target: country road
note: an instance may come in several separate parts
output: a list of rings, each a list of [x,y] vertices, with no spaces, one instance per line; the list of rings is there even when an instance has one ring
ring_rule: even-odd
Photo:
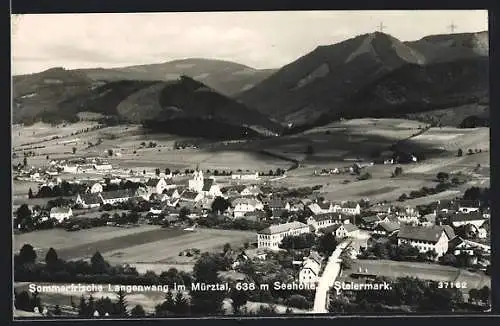
[[[316,289],[314,304],[313,313],[328,313],[326,305],[328,292],[333,285],[340,272],[340,262],[339,258],[343,250],[348,246],[349,242],[346,241],[339,244],[328,260],[327,264],[323,273],[318,283],[318,287]]]

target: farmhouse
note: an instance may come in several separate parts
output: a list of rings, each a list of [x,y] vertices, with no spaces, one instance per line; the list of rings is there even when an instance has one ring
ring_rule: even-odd
[[[133,198],[138,197],[138,190],[128,189],[119,189],[121,190],[108,191],[100,193],[100,195],[102,199],[102,203],[105,204],[113,204],[121,202],[125,202]]]
[[[51,219],[55,219],[59,222],[61,222],[69,218],[73,215],[72,209],[69,207],[53,207],[50,211],[50,217]]]
[[[311,210],[312,213],[316,215],[318,214],[333,213],[338,211],[340,209],[336,209],[336,207],[330,202],[320,202],[316,203],[313,203],[308,206],[309,210]]]
[[[231,177],[234,180],[257,180],[259,179],[259,175],[258,172],[253,172],[255,173],[240,173],[232,174]]]
[[[169,189],[177,187],[171,183],[166,181],[165,178],[150,178],[146,183],[147,190],[149,194],[153,194],[154,193],[158,194],[162,194],[164,190]]]
[[[309,226],[303,223],[296,221],[293,222],[285,223],[284,224],[272,225],[265,229],[258,232],[257,237],[258,248],[268,248],[274,250],[278,250],[282,240],[286,236],[295,236],[306,233],[310,232]]]
[[[61,168],[63,168],[63,172],[68,173],[77,173],[81,172],[81,168],[77,165],[65,165]]]
[[[421,253],[425,253],[429,251],[435,251],[439,257],[443,255],[448,251],[449,233],[445,231],[445,228],[441,226],[428,227],[418,226],[414,226],[403,224],[398,233],[398,245],[409,244],[417,248]]]
[[[282,199],[278,198],[272,198],[268,201],[267,206],[273,213],[276,211],[290,210],[290,205],[288,202],[284,202]]]
[[[171,188],[163,190],[163,194],[167,196],[170,199],[176,199],[180,198],[180,195],[177,189],[175,188]]]
[[[480,204],[476,201],[468,200],[461,200],[459,201],[458,202],[458,211],[462,213],[466,213],[477,212],[479,211]]]
[[[99,193],[86,193],[84,194],[78,194],[75,200],[75,203],[82,206],[84,208],[92,208],[99,207],[103,202],[101,197]]]
[[[240,194],[242,196],[251,196],[256,197],[262,194],[260,190],[257,186],[250,186],[243,189]]]
[[[348,203],[343,203],[341,206],[341,211],[343,214],[352,215],[359,215],[361,212],[361,208],[359,204],[354,202],[346,202]]]
[[[482,215],[481,213],[477,211],[473,211],[472,213],[461,213],[453,214],[449,216],[450,221],[453,227],[459,227],[464,225],[471,224],[479,228],[483,225],[486,220]]]
[[[99,183],[94,183],[90,188],[90,193],[99,193],[103,192],[103,186]]]
[[[334,213],[327,213],[321,214],[311,216],[307,220],[307,224],[311,226],[316,230],[319,230],[333,225],[344,224],[349,224],[350,222],[349,217],[344,216],[340,214]]]
[[[373,233],[378,234],[386,236],[391,236],[398,232],[400,228],[400,227],[399,223],[387,222],[380,222],[375,228]]]
[[[350,224],[339,224],[330,226],[321,230],[321,232],[325,234],[330,233],[331,233],[337,238],[341,239],[347,237],[355,237],[359,234],[359,230],[355,225],[348,223]]]
[[[193,191],[189,190],[185,190],[180,196],[180,200],[190,202],[196,202],[200,201],[203,197],[204,196],[200,193]]]
[[[220,190],[220,187],[216,184],[215,179],[208,178],[204,178],[206,179],[203,179],[203,185],[201,191],[202,195],[205,196],[213,197],[222,196],[222,194]]]
[[[93,164],[93,169],[101,171],[110,170],[112,169],[112,165],[108,163],[95,163],[97,164]]]
[[[375,215],[371,215],[373,216],[367,216],[361,217],[361,221],[360,222],[363,227],[369,230],[373,230],[380,221],[381,221],[379,217]]]
[[[242,198],[238,198],[232,202],[232,206],[234,207],[234,217],[243,217],[246,213],[253,212],[256,210],[263,210],[264,208],[263,204],[259,201],[256,199]]]
[[[322,259],[320,255],[316,252],[312,251],[308,257],[303,261],[303,264],[299,272],[299,283],[305,285],[309,286],[311,288],[316,285],[317,281],[318,281],[319,275],[321,269]]]

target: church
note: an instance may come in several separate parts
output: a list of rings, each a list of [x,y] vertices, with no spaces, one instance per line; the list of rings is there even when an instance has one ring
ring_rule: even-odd
[[[200,169],[197,168],[193,175],[193,178],[189,180],[189,190],[194,191],[200,193],[205,197],[211,197],[222,196],[222,194],[219,185],[217,185],[214,178],[204,178],[203,173]]]

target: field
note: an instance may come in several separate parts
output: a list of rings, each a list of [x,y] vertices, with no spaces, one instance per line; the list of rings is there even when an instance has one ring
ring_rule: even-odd
[[[124,237],[135,234],[140,234],[146,232],[159,230],[159,226],[153,226],[145,225],[138,227],[129,229],[116,227],[99,227],[90,229],[86,229],[71,233],[61,229],[57,229],[45,230],[21,234],[14,236],[13,248],[16,253],[23,245],[27,243],[40,250],[39,258],[43,259],[46,251],[52,247],[56,249],[61,256],[61,250],[69,250],[69,254],[65,258],[77,258],[71,252],[72,248],[76,248],[101,241],[105,241],[109,239]]]
[[[449,266],[445,266],[436,264],[412,262],[402,262],[383,260],[358,260],[353,263],[351,271],[345,273],[344,277],[347,277],[348,274],[358,272],[360,267],[363,273],[366,269],[368,273],[384,276],[391,278],[404,277],[417,277],[424,280],[429,280],[447,282],[465,282],[468,288],[463,290],[466,292],[472,288],[480,288],[486,285],[491,288],[491,278],[483,274],[475,273]]]
[[[88,259],[98,250],[111,264],[136,263],[164,263],[163,267],[167,269],[172,267],[166,264],[179,264],[179,258],[181,264],[192,263],[192,260],[184,261],[177,255],[183,250],[195,248],[205,251],[220,250],[225,243],[229,243],[234,247],[240,246],[245,242],[255,241],[256,237],[255,232],[207,229],[199,229],[194,232],[183,231],[178,229],[163,229],[156,226],[142,226],[133,228],[104,227],[89,229],[71,233],[60,229],[47,230],[18,235],[14,236],[14,249],[16,253],[24,244],[29,243],[36,248],[39,259],[43,259],[48,249],[52,247],[56,249],[59,257],[66,260],[75,259]]]

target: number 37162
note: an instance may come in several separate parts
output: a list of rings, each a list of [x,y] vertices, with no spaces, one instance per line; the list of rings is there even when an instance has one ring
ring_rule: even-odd
[[[445,282],[441,281],[439,282],[437,287],[441,289],[451,288],[462,289],[466,289],[467,287],[467,282]]]

